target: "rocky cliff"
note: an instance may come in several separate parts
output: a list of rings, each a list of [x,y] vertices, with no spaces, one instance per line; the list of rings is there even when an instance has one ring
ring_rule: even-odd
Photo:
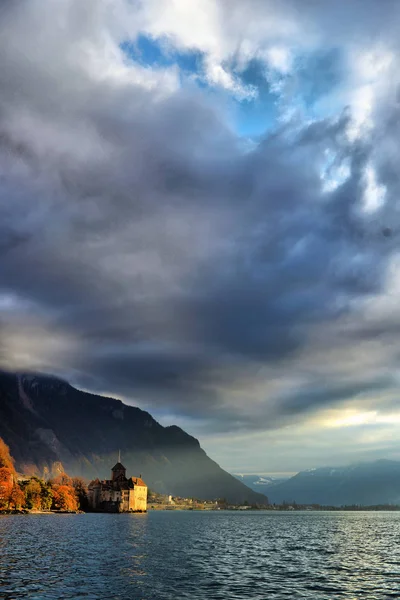
[[[265,496],[254,492],[222,469],[205,454],[197,440],[176,426],[163,427],[148,413],[114,399],[79,391],[64,381],[48,376],[28,374],[0,373],[0,435],[9,446],[19,472],[51,471],[56,463],[61,462],[67,472],[90,479],[97,477],[108,477],[112,465],[116,462],[118,449],[129,474],[141,474],[150,488],[163,493],[205,499],[224,497],[233,502],[266,502]]]

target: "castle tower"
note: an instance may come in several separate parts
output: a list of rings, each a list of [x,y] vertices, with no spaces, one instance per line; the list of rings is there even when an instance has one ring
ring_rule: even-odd
[[[111,479],[114,481],[125,480],[126,478],[126,468],[119,462],[112,468],[112,472]]]

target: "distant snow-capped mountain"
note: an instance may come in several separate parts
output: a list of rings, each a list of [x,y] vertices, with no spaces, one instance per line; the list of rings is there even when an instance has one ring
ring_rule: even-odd
[[[345,466],[316,468],[303,471],[283,482],[268,488],[268,496],[271,503],[294,502],[301,504],[316,504],[337,506],[348,505],[361,505],[400,504],[400,461],[380,459],[375,461],[358,463]]]
[[[235,477],[253,490],[268,495],[268,491],[274,486],[284,482],[288,478],[276,478],[271,476],[252,474],[233,474]]]

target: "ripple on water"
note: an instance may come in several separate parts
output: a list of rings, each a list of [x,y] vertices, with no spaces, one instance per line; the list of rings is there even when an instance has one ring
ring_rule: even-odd
[[[368,512],[343,513],[201,512],[150,512],[145,515],[43,515],[0,517],[0,599],[9,600],[24,598],[35,600],[59,599],[114,600],[241,599],[263,600],[304,599],[310,600],[369,599],[398,598],[400,587],[400,552],[398,546],[400,527],[400,513]]]

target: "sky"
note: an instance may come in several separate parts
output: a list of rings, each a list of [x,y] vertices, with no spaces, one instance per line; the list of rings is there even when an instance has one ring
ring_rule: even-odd
[[[0,368],[54,373],[82,389],[114,396],[148,411],[164,425],[177,424],[199,439],[210,456],[231,472],[283,474],[321,466],[384,458],[400,459],[399,361],[400,357],[399,149],[400,109],[400,2],[394,0],[123,0],[2,0],[0,7]]]

